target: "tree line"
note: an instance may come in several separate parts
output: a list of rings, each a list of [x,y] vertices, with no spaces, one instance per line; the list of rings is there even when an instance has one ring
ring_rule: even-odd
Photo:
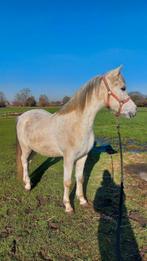
[[[27,88],[23,88],[25,89],[20,90],[15,96],[14,100],[10,103],[6,98],[5,94],[4,93],[0,91],[0,107],[4,107],[9,105],[18,106],[24,106],[33,107],[37,106],[41,107],[56,106],[62,105],[69,101],[70,97],[66,96],[61,100],[55,101],[50,101],[48,97],[44,94],[40,95],[38,100],[36,100],[34,96],[31,94],[31,90]],[[132,99],[136,104],[139,107],[147,107],[147,96],[140,94],[142,93],[136,92],[131,92],[129,94]]]
[[[128,94],[130,95],[130,96],[135,103],[138,107],[147,107],[147,96],[142,94],[139,92],[132,92]]]
[[[61,105],[62,105],[69,101],[70,97],[66,96],[61,100],[55,101],[50,101],[46,94],[42,94],[40,95],[38,100],[36,100],[34,96],[32,94],[30,89],[29,88],[25,88],[21,90],[15,95],[14,99],[11,103],[7,100],[5,95],[4,93],[0,91],[0,107],[5,107],[10,105],[15,106],[19,106],[26,107],[24,106],[33,107],[37,106],[42,107],[46,107],[54,105],[54,106]]]

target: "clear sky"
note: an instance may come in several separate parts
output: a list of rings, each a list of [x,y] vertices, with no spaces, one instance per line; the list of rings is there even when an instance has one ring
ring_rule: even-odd
[[[124,1],[114,0],[51,0],[6,0],[0,2],[0,91],[3,91],[8,99],[13,99],[16,92],[25,87],[30,88],[36,97],[40,94],[47,94],[50,99],[59,99],[66,95],[71,96],[81,85],[94,76],[105,72],[122,64],[124,65],[123,73],[126,79],[129,91],[139,91],[147,95],[147,0],[122,0]]]

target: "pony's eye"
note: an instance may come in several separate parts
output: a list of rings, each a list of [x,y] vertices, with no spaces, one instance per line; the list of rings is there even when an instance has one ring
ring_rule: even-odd
[[[120,89],[123,91],[127,90],[126,89],[126,87],[124,86]]]

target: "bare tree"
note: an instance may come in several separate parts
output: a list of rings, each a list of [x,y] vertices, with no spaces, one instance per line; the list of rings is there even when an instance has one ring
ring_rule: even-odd
[[[5,96],[3,92],[0,92],[0,107],[5,107],[6,105],[6,100]]]
[[[29,88],[25,88],[21,90],[16,94],[14,103],[21,106],[26,106],[27,99],[31,96],[31,92]]]
[[[27,98],[26,103],[25,105],[31,107],[35,107],[36,105],[36,101],[34,96],[31,96]]]
[[[39,100],[39,106],[41,107],[45,107],[49,105],[49,100],[47,96],[45,95],[40,95]]]
[[[70,99],[70,97],[66,96],[65,96],[62,101],[63,104],[67,103]]]

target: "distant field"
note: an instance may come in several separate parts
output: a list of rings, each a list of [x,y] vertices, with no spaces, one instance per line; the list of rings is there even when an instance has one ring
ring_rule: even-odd
[[[37,155],[33,160],[30,167],[30,175],[32,183],[34,187],[30,192],[26,192],[23,187],[16,179],[15,150],[15,117],[4,116],[4,112],[22,112],[29,108],[7,108],[5,109],[0,109],[0,216],[0,261],[40,261],[44,260],[51,261],[116,261],[115,253],[116,233],[116,222],[118,214],[120,172],[119,159],[119,154],[115,154],[112,159],[107,153],[96,153],[93,151],[89,154],[84,173],[85,178],[84,189],[86,191],[91,207],[87,209],[82,209],[75,197],[74,188],[75,181],[73,176],[71,199],[74,199],[75,213],[71,216],[66,215],[62,204],[63,190],[63,159],[50,159]],[[146,206],[146,181],[139,179],[139,173],[146,167],[147,157],[146,153],[135,154],[125,153],[124,157],[125,165],[125,201],[123,211],[123,218],[121,242],[121,249],[124,261],[147,260],[145,247],[146,239],[145,232],[147,219]],[[146,125],[147,121],[147,109],[139,109],[137,117],[132,120],[121,119],[122,133],[125,138],[137,139],[141,142],[145,142],[147,135]],[[105,136],[113,138],[116,134],[114,117],[108,112],[104,110],[97,115],[95,123],[95,130],[96,136]],[[128,169],[133,165],[135,171]],[[47,109],[54,112],[57,108]]]
[[[39,107],[8,107],[4,108],[0,108],[0,117],[4,116],[5,115],[9,115],[9,113],[15,113],[13,112],[21,113],[25,112],[25,111],[38,108]],[[53,113],[59,109],[59,107],[51,107],[47,108],[43,108],[51,112],[52,113]]]

